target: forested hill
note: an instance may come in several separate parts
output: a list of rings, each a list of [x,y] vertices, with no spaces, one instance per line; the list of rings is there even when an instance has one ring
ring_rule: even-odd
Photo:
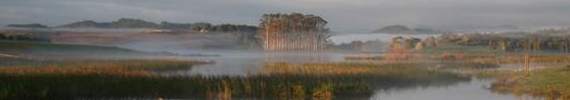
[[[390,25],[392,26],[387,26],[373,31],[373,33],[385,33],[402,34],[424,34],[443,33],[440,31],[431,29],[423,28],[408,28],[407,26],[399,25]]]
[[[90,20],[81,21],[68,24],[60,26],[58,27],[67,28],[145,28],[164,29],[168,29],[189,30],[193,31],[212,32],[255,32],[258,28],[255,26],[246,25],[226,24],[215,25],[208,23],[204,22],[190,23],[180,23],[168,22],[164,21],[159,24],[149,21],[139,19],[129,18],[121,18],[116,21],[110,22],[97,22]]]
[[[76,22],[73,23],[60,26],[58,27],[73,28],[159,28],[159,25],[153,22],[151,22],[139,19],[127,18],[122,18],[118,20],[111,22],[97,22],[90,20],[88,20]]]

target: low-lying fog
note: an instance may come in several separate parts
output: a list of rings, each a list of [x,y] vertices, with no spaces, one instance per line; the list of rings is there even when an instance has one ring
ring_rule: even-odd
[[[421,39],[431,36],[436,36],[441,34],[401,34],[381,33],[348,33],[346,34],[340,34],[334,35],[329,38],[331,42],[332,42],[337,45],[339,44],[346,43],[350,43],[354,41],[364,41],[362,42],[369,41],[376,41],[376,40],[384,42],[388,42],[393,38],[399,36],[406,37],[423,38]]]

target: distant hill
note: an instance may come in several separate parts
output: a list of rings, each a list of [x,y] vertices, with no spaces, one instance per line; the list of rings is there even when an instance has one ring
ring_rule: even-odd
[[[123,18],[122,18],[118,20],[110,23],[110,26],[114,28],[158,28],[159,25],[153,22],[151,22],[139,19]]]
[[[110,27],[110,23],[100,23],[90,20],[86,20],[84,21],[76,22],[69,24],[61,26],[59,27],[74,28],[85,28],[87,27],[92,28],[108,28]]]
[[[441,32],[436,30],[425,28],[409,28],[405,26],[401,25],[390,25],[392,26],[387,26],[374,31],[372,32],[375,33],[386,33],[403,34],[426,34],[441,33]]]
[[[122,18],[118,20],[111,22],[96,22],[91,20],[87,20],[64,25],[63,25],[59,27],[74,28],[159,28],[159,25],[153,22],[151,22],[139,19],[127,18]]]
[[[81,21],[68,24],[60,26],[58,27],[69,28],[147,28],[164,29],[183,30],[187,30],[195,32],[211,32],[215,33],[236,32],[247,32],[252,33],[257,31],[257,26],[242,25],[232,24],[227,24],[213,25],[209,23],[204,22],[190,23],[180,23],[168,22],[164,21],[159,24],[152,22],[139,19],[129,18],[121,18],[116,21],[110,22],[97,22],[90,20]]]
[[[195,24],[187,23],[177,23],[167,22],[165,21],[158,24],[151,22],[139,19],[122,18],[118,20],[113,22],[97,22],[90,20],[81,21],[68,24],[60,26],[60,27],[71,28],[152,28],[171,29],[189,29],[192,27],[196,26]]]
[[[34,23],[30,24],[12,24],[6,25],[9,27],[24,28],[48,28],[48,26],[37,23]]]
[[[391,26],[387,26],[377,30],[373,31],[375,33],[393,33],[408,32],[412,30],[407,27],[402,25],[393,25]]]

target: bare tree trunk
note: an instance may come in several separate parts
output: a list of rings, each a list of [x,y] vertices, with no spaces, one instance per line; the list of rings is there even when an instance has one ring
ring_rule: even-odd
[[[525,67],[526,71],[525,69],[525,75],[528,75],[526,76],[530,75],[530,60],[531,62],[530,57],[530,51],[526,51],[528,52],[525,54]]]

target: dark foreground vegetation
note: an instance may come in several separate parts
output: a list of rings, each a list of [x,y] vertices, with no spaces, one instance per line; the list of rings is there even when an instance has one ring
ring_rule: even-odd
[[[360,81],[364,77],[354,76],[346,76],[342,77],[334,76],[321,76],[317,77],[299,76],[257,76],[244,78],[242,77],[176,77],[151,76],[137,76],[93,75],[0,75],[2,82],[1,84],[3,88],[0,92],[1,99],[101,99],[106,98],[110,99],[143,98],[168,98],[172,99],[189,98],[202,99],[206,98],[219,99],[226,99],[242,97],[245,98],[262,98],[287,99],[300,99],[311,98],[332,99],[333,95],[341,92],[357,94],[369,94],[373,91],[366,82]]]
[[[175,60],[169,59],[147,60],[95,60],[73,61],[51,61],[27,59],[7,58],[0,58],[0,79],[0,99],[12,100],[17,99],[80,99],[72,97],[80,97],[84,96],[89,97],[89,95],[83,95],[86,94],[95,95],[109,93],[121,93],[120,90],[126,89],[119,87],[112,87],[113,84],[120,83],[129,79],[135,79],[145,77],[152,79],[151,77],[157,76],[162,71],[189,69],[194,65],[199,64],[205,64],[210,62],[204,62],[192,60]],[[107,85],[111,86],[112,88],[106,87],[108,88],[98,87]],[[98,91],[102,89],[111,89],[108,91]],[[114,90],[119,92],[110,92]],[[74,96],[76,94],[79,96]]]
[[[375,90],[381,89],[400,88],[438,85],[442,86],[470,80],[470,78],[450,73],[430,70],[415,66],[362,64],[336,63],[344,68],[358,70],[369,70],[360,72],[346,73],[341,70],[330,70],[334,72],[318,72],[320,66],[327,66],[336,64],[306,64],[307,67],[315,67],[306,70],[308,74],[302,74],[287,72],[282,72],[278,74],[272,74],[262,73],[257,75],[245,77],[215,76],[169,76],[161,75],[160,70],[188,68],[202,62],[182,60],[117,60],[115,61],[88,61],[71,63],[67,62],[46,62],[25,66],[8,66],[0,67],[0,99],[10,100],[15,99],[154,99],[158,98],[175,99],[231,99],[235,98],[250,99],[278,99],[283,100],[298,99],[322,99],[326,100],[337,99],[368,99]],[[378,74],[365,74],[383,70],[387,70]]]

